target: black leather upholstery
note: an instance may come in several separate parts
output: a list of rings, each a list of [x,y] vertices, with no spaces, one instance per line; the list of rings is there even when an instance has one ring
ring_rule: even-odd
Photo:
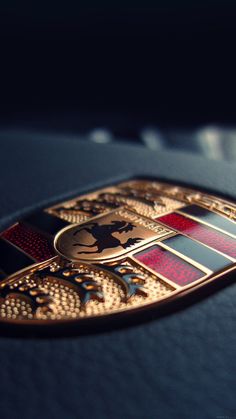
[[[236,382],[235,352],[236,346],[235,328],[236,312],[236,283],[232,280],[226,287],[184,308],[148,322],[95,334],[40,338],[34,337],[7,337],[5,329],[0,340],[0,382],[1,418],[93,419],[120,418],[160,419],[181,418],[191,419],[236,416],[235,388]],[[65,197],[116,181],[139,175],[154,176],[214,191],[236,198],[235,181],[236,170],[234,166],[224,163],[205,161],[190,155],[166,152],[155,154],[142,149],[128,146],[105,146],[83,143],[70,139],[24,134],[0,133],[0,153],[0,193],[1,199],[0,212],[1,228],[24,214]]]

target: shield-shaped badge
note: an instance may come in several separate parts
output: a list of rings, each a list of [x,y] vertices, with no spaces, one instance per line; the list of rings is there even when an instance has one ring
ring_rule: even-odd
[[[20,222],[2,232],[0,240],[1,253],[0,268],[0,316],[2,321],[32,324],[52,323],[64,321],[89,321],[121,313],[131,313],[141,308],[161,305],[218,279],[236,267],[236,205],[223,199],[194,190],[153,180],[132,180],[84,195],[51,207]],[[14,262],[9,269],[9,255],[14,253]]]

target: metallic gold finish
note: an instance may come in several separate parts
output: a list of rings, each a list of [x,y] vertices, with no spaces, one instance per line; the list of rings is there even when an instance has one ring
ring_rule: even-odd
[[[48,263],[40,264],[35,268],[31,268],[13,276],[1,284],[0,310],[1,320],[37,323],[60,320],[71,320],[101,316],[135,308],[161,300],[176,290],[141,267],[136,267],[132,262],[127,260],[116,265],[117,269],[116,273],[107,266],[106,268],[80,263],[75,264],[57,257]],[[132,280],[127,280],[126,275],[132,275]]]
[[[44,210],[49,214],[67,221],[69,225],[57,233],[54,239],[54,246],[57,255],[49,260],[29,266],[7,277],[0,275],[0,321],[21,324],[53,324],[59,322],[73,322],[85,320],[93,320],[126,312],[133,312],[137,310],[166,303],[214,280],[235,269],[236,259],[225,254],[223,250],[215,250],[196,239],[191,240],[201,245],[204,253],[204,248],[209,248],[216,254],[223,255],[229,262],[228,267],[216,270],[207,268],[202,261],[197,261],[193,255],[185,256],[181,251],[172,249],[168,244],[168,239],[173,240],[180,236],[187,237],[186,233],[179,233],[176,229],[168,227],[157,218],[175,212],[212,228],[207,220],[199,221],[196,217],[184,214],[184,207],[194,204],[228,220],[234,225],[236,220],[236,205],[217,197],[190,189],[152,180],[131,180],[117,185],[101,189],[56,205]],[[154,268],[138,260],[137,254],[148,251],[152,246],[156,246],[163,251],[182,261],[191,268],[202,272],[202,276],[193,282],[186,284],[176,283],[168,274],[168,265],[165,274],[158,272],[158,263]],[[236,235],[228,231],[225,235],[236,240]],[[225,233],[223,228],[215,225],[214,230]],[[0,254],[0,267],[4,270]]]
[[[78,225],[67,227],[57,234],[55,238],[55,248],[61,255],[70,260],[75,261],[81,260],[90,261],[106,261],[112,259],[120,259],[131,250],[154,240],[171,234],[173,231],[160,224],[153,222],[127,210],[119,209],[93,219],[93,222],[89,222]]]
[[[106,213],[116,208],[122,207],[126,207],[140,214],[149,218],[154,218],[158,215],[174,209],[181,208],[184,204],[182,200],[178,200],[171,194],[160,194],[159,191],[152,187],[149,193],[148,187],[152,182],[141,181],[133,181],[123,183],[114,187],[110,187],[102,189],[97,192],[85,195],[69,201],[57,205],[46,210],[50,214],[58,217],[72,223],[80,223],[88,220],[97,215]]]

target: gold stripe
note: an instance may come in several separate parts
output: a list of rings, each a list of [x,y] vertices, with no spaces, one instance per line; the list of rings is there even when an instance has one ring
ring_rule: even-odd
[[[227,235],[234,239],[236,239],[236,235],[235,235],[232,233],[230,233],[222,229],[221,228],[207,222],[200,219],[196,217],[185,213],[180,210],[173,211],[173,212],[183,216],[186,218],[188,218],[198,222],[201,224],[203,224],[211,228]],[[232,220],[225,218],[229,221],[233,223],[231,224],[235,224],[235,223],[231,221]],[[220,217],[219,213],[214,213],[217,215]],[[201,206],[199,205],[198,205],[199,207]],[[206,209],[205,207],[204,209]],[[209,212],[211,212],[210,210]]]
[[[204,281],[211,276],[208,274],[205,275],[200,278],[199,279],[192,282],[191,283],[184,286],[181,286],[171,281],[161,274],[153,270],[152,268],[148,267],[144,264],[138,260],[135,260],[132,256],[131,260],[136,262],[136,264],[138,264],[143,267],[148,271],[165,282],[169,285],[175,288],[176,288],[177,291],[184,291],[184,290],[199,284],[200,283]]]
[[[235,263],[236,262],[236,258],[234,258],[210,246],[206,244],[201,242],[201,241],[190,236],[185,233],[184,233],[172,228],[177,234],[182,235],[208,248],[230,260]],[[163,225],[165,225],[164,223],[160,221]]]
[[[149,242],[139,246],[128,253],[127,257],[135,255],[135,254],[143,251],[147,249],[155,244],[159,243],[159,241],[166,240],[172,237],[174,237],[179,233],[177,233],[174,231],[169,234],[160,238],[154,238]]]
[[[136,263],[136,265],[140,265],[141,266],[151,273],[157,278],[159,278],[165,282],[173,288],[177,290],[184,288],[175,283],[170,280],[163,275],[155,271],[151,268],[147,266],[140,261],[134,258],[133,256],[129,256],[129,257],[132,261]]]
[[[214,271],[213,271],[201,264],[187,256],[179,252],[165,244],[161,242],[162,243],[158,243],[159,246],[169,251],[177,256],[195,267],[208,275],[213,274]]]

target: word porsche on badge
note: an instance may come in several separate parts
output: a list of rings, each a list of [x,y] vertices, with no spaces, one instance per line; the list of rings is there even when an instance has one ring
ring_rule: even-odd
[[[22,324],[44,324],[65,321],[81,322],[94,320],[102,317],[134,312],[138,309],[164,304],[207,283],[219,280],[236,267],[236,204],[217,197],[194,190],[156,181],[144,180],[132,180],[84,195],[35,213],[9,227],[0,234],[0,321],[4,321]]]

